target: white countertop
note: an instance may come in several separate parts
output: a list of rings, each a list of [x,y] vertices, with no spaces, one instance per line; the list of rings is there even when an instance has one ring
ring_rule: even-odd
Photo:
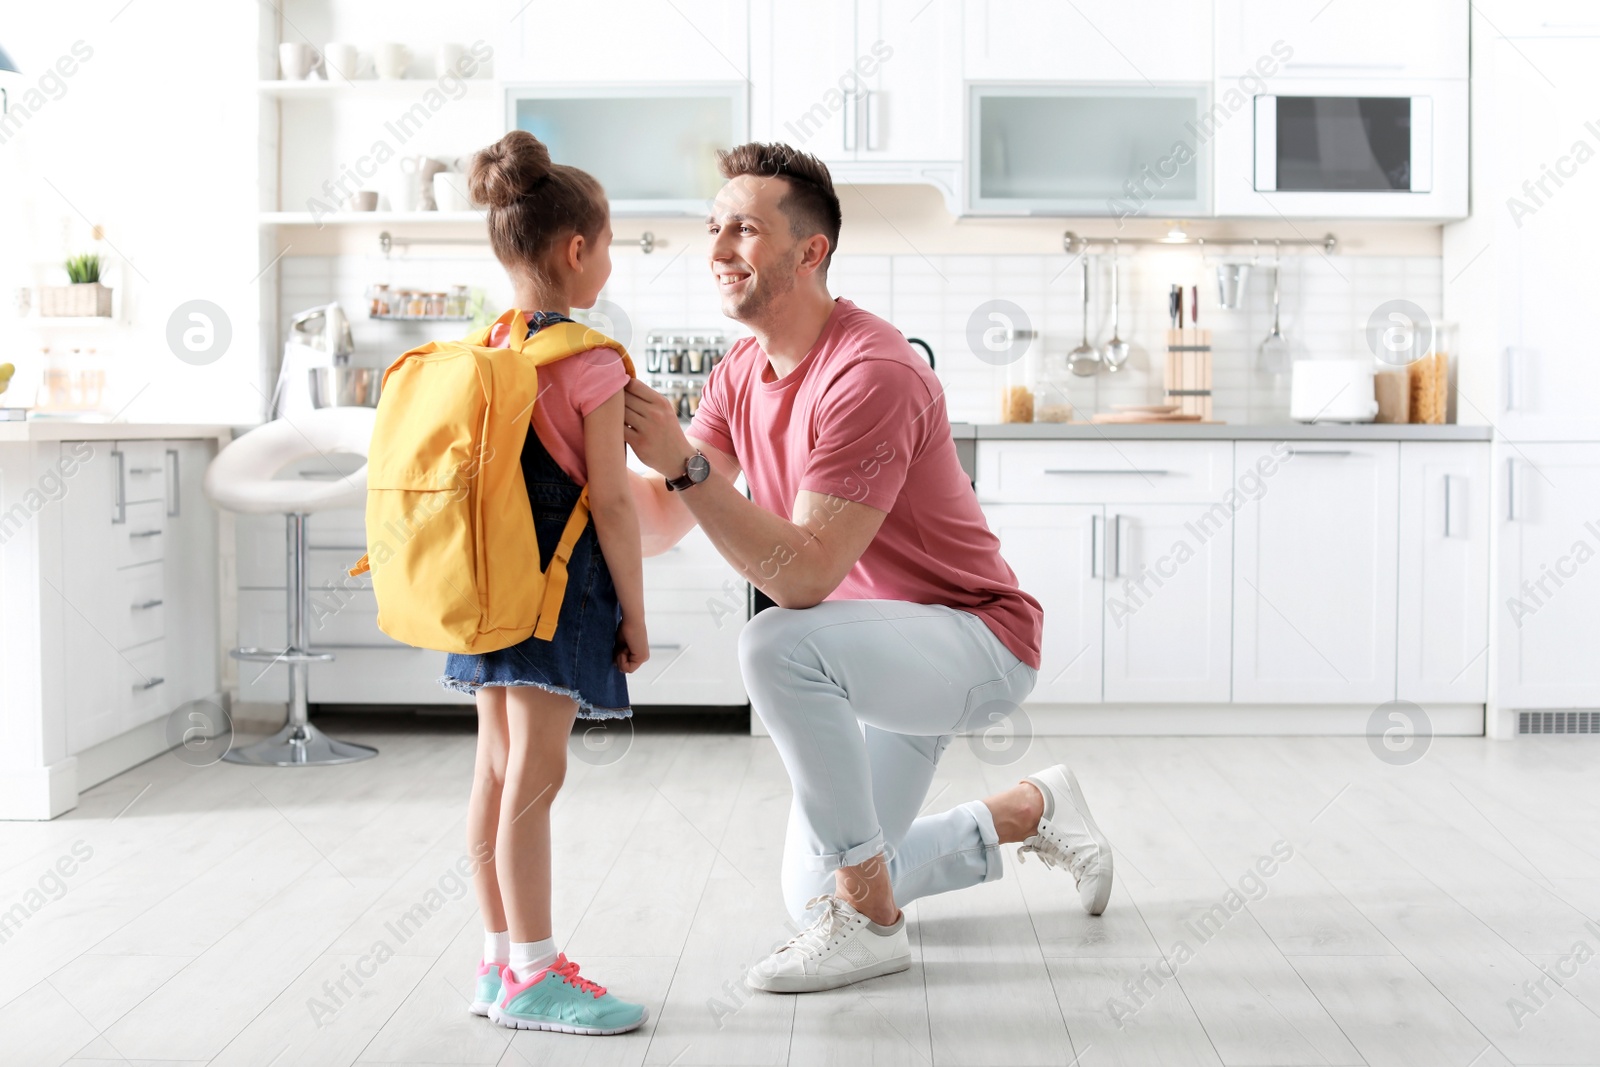
[[[64,418],[45,418],[11,422],[0,422],[0,444],[35,442],[93,440],[121,440],[231,438],[233,427],[226,425],[194,423],[133,423]]]
[[[1334,440],[1357,441],[1487,441],[1493,439],[1491,426],[1407,424],[1312,424],[1292,423],[1270,424],[1181,423],[1103,424],[1073,422],[1057,423],[986,424],[952,423],[952,435],[959,440],[1141,440]]]

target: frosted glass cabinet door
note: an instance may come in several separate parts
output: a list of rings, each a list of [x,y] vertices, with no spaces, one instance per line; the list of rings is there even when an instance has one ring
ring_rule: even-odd
[[[1210,94],[1206,86],[1150,87],[972,85],[971,89],[968,158],[969,209],[976,214],[1005,214],[1188,217],[1210,215],[1210,146],[1194,133]]]
[[[748,128],[747,97],[744,82],[614,87],[513,87],[507,94],[508,125],[529,131],[547,144],[553,158],[592,173],[607,190],[613,212],[625,214],[701,214],[722,184],[714,153],[745,141]]]

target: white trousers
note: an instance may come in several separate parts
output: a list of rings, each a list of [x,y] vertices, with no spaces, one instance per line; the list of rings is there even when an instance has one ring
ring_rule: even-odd
[[[794,795],[785,848],[783,883],[786,906],[797,922],[805,918],[805,900],[834,890],[833,870],[885,853],[897,903],[1002,877],[998,838],[987,805],[975,800],[935,815],[918,816],[942,753],[959,731],[985,726],[1020,703],[1034,687],[1037,672],[1013,655],[977,616],[946,607],[881,600],[826,601],[807,610],[769,608],[747,623],[739,642],[742,671],[753,709],[769,730],[791,778]]]

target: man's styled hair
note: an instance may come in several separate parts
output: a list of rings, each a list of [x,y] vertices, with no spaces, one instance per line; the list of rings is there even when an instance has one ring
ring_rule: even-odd
[[[784,178],[789,188],[779,205],[789,222],[792,235],[801,239],[820,233],[830,242],[821,270],[825,276],[838,242],[842,220],[840,204],[827,166],[816,157],[781,143],[752,142],[717,152],[720,173],[728,180],[745,175]]]

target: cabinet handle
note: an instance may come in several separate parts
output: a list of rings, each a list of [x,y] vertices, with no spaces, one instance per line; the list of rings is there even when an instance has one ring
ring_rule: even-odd
[[[1509,346],[1504,349],[1503,357],[1504,371],[1504,398],[1503,411],[1508,412],[1519,410],[1520,394],[1518,387],[1518,350],[1514,347]]]
[[[125,456],[123,452],[113,449],[111,453],[116,465],[114,488],[113,513],[112,524],[123,524],[126,520]]]
[[[181,479],[179,463],[179,452],[175,449],[167,449],[166,453],[168,460],[167,469],[168,495],[169,505],[167,513],[168,517],[175,517],[179,515],[181,510]]]
[[[679,643],[655,643],[653,642],[648,645],[649,649],[653,650],[674,651],[681,650],[683,646]]]
[[[1112,518],[1111,543],[1113,558],[1112,578],[1122,578],[1122,527],[1123,515],[1119,513]]]
[[[856,150],[858,138],[858,113],[860,105],[859,93],[851,92],[846,95],[845,105],[842,111],[843,135],[843,150],[852,152]]]
[[[1516,505],[1517,501],[1516,476],[1516,461],[1514,457],[1508,457],[1506,461],[1507,465],[1507,510],[1506,515],[1507,521],[1518,521],[1518,516]]]
[[[1146,475],[1161,476],[1168,475],[1171,471],[1164,469],[1146,469],[1125,468],[1121,469],[1046,469],[1042,472],[1047,475]]]
[[[135,611],[149,610],[164,604],[163,599],[151,599],[131,605],[131,609]]]
[[[1103,520],[1099,514],[1093,514],[1091,520],[1090,578],[1101,578],[1099,563],[1101,551],[1100,544],[1100,527]]]
[[[159,467],[132,467],[127,469],[127,473],[135,475],[150,475],[162,473],[165,468]]]
[[[1445,474],[1443,478],[1444,486],[1444,520],[1443,537],[1447,539],[1452,538],[1452,493],[1451,489],[1452,475]]]
[[[866,114],[866,148],[870,151],[882,150],[881,107],[882,92],[868,89],[865,94]]]
[[[1351,455],[1353,450],[1345,449],[1299,449],[1292,447],[1288,450],[1290,455],[1327,456],[1334,457]]]
[[[159,529],[151,530],[136,531],[129,534],[130,539],[143,539],[161,536],[163,531]]]
[[[141,684],[137,683],[132,687],[134,692],[148,691],[165,683],[164,677],[157,676],[149,679]]]

